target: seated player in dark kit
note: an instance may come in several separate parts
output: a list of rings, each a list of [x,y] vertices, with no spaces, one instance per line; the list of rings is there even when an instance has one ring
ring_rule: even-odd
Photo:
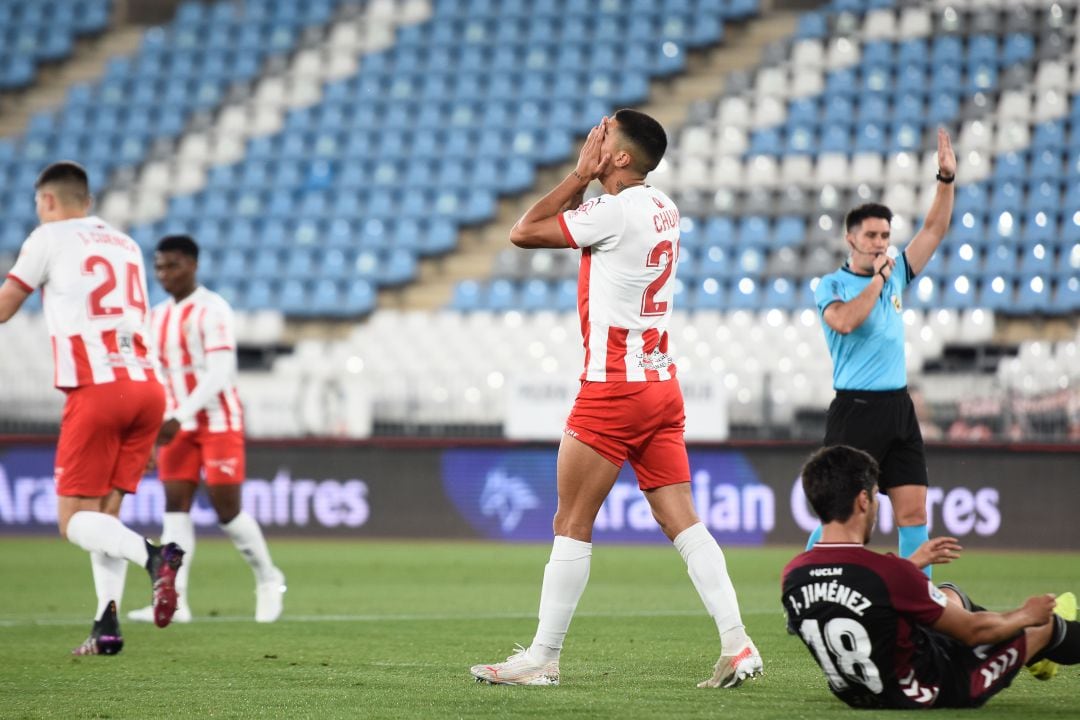
[[[1032,596],[1018,609],[1003,613],[989,612],[975,604],[954,584],[933,585],[919,569],[931,563],[946,563],[957,557],[960,547],[954,538],[936,538],[925,543],[909,560],[866,550],[877,516],[878,464],[868,453],[845,446],[831,446],[814,453],[803,468],[802,481],[805,494],[824,525],[821,540],[787,564],[782,577],[783,600],[790,632],[801,638],[826,675],[831,691],[849,706],[867,708],[977,707],[1008,686],[1024,664],[1040,679],[1050,679],[1061,665],[1080,664],[1080,623],[1076,623],[1076,598],[1074,594]]]

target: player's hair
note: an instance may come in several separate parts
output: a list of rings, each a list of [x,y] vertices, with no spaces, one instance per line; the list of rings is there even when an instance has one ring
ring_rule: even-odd
[[[866,452],[844,445],[824,447],[816,452],[807,460],[802,470],[802,484],[805,495],[822,523],[847,521],[853,513],[855,499],[863,490],[874,494],[880,474],[879,466],[875,459]]]
[[[614,114],[614,119],[618,124],[619,132],[632,146],[632,168],[644,175],[655,169],[666,152],[667,136],[662,126],[652,117],[639,111],[628,109],[620,109]]]
[[[166,236],[160,240],[155,248],[157,252],[176,252],[189,257],[197,261],[199,256],[199,246],[193,238],[187,235],[178,234]]]
[[[82,166],[72,161],[61,161],[50,164],[39,175],[34,186],[36,191],[48,186],[63,204],[84,204],[89,202],[90,196],[88,174]]]
[[[846,231],[850,232],[856,227],[862,224],[865,219],[872,218],[878,218],[883,219],[891,224],[893,217],[892,211],[884,205],[876,203],[865,203],[854,208],[847,213],[845,220]]]

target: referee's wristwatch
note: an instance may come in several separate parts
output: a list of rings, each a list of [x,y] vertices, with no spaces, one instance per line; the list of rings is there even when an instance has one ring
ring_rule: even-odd
[[[956,178],[955,174],[947,176],[943,175],[939,169],[936,175],[936,179],[940,182],[946,184],[952,184]]]

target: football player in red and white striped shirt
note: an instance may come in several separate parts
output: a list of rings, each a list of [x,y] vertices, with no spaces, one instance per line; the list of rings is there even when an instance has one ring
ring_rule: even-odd
[[[185,563],[177,575],[176,587],[179,598],[176,621],[191,622],[187,593],[188,577],[196,538],[190,511],[200,478],[205,478],[208,494],[220,525],[254,571],[256,582],[256,622],[273,622],[281,615],[285,576],[274,566],[259,524],[241,506],[241,484],[246,476],[242,409],[236,388],[237,357],[233,312],[225,299],[197,283],[199,246],[190,236],[176,235],[163,238],[157,245],[154,262],[156,277],[171,298],[155,306],[152,312],[153,346],[167,394],[167,408],[158,439],[160,447],[157,457],[159,476],[165,488],[166,504],[162,535],[163,542],[176,542],[187,551]],[[152,607],[130,612],[129,619],[150,621]]]
[[[123,647],[116,615],[123,591],[128,560],[147,568],[154,583],[154,620],[161,628],[170,623],[177,602],[173,583],[184,552],[175,545],[153,546],[120,522],[119,513],[124,494],[135,492],[151,452],[166,400],[149,355],[149,317],[142,251],[131,238],[88,213],[91,201],[86,171],[76,163],[62,162],[47,166],[35,184],[36,209],[41,225],[26,239],[18,259],[0,290],[0,322],[8,320],[34,290],[40,288],[55,361],[55,385],[67,394],[55,459],[58,523],[61,535],[90,552],[98,604],[93,631],[75,654],[115,654]]]
[[[558,508],[553,522],[555,537],[542,588],[538,630],[530,647],[497,664],[473,666],[472,673],[478,680],[506,684],[556,685],[559,681],[559,657],[568,626],[589,574],[593,523],[624,462],[629,461],[659,524],[686,561],[690,575],[721,635],[721,653],[712,677],[699,685],[706,687],[732,687],[762,672],[761,658],[745,631],[722,550],[696,514],[692,501],[689,464],[684,438],[684,403],[666,342],[679,248],[679,212],[670,198],[646,182],[646,175],[659,164],[667,146],[666,132],[652,117],[636,111],[621,110],[591,130],[574,171],[523,215],[511,231],[511,242],[523,248],[572,248],[581,251],[578,304],[586,355],[582,386],[566,424],[557,465]],[[599,180],[605,193],[582,204],[584,192],[593,179]]]

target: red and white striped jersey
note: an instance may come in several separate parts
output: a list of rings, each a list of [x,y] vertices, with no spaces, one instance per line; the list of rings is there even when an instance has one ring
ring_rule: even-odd
[[[578,306],[585,349],[585,369],[581,379],[592,381],[664,381],[674,377],[676,369],[669,355],[667,329],[672,311],[675,274],[679,251],[679,212],[670,198],[655,188],[645,185],[628,188],[615,195],[601,195],[558,217],[568,245],[582,251],[578,282]]]
[[[191,295],[179,302],[171,298],[155,306],[152,311],[153,341],[166,392],[167,404],[166,416],[174,416],[200,383],[208,381],[207,359],[210,354],[218,352],[236,353],[233,311],[225,299],[200,285]],[[242,408],[235,385],[235,377],[230,377],[221,390],[207,397],[201,407],[193,408],[190,417],[178,417],[184,430],[205,430],[211,432],[241,431],[243,427]]]
[[[25,241],[17,261],[7,276],[29,292],[41,287],[44,313],[51,338],[54,361],[54,385],[66,389],[127,379],[137,381],[157,381],[148,351],[149,319],[144,261],[140,247],[128,236],[96,217],[84,217],[41,224]]]

